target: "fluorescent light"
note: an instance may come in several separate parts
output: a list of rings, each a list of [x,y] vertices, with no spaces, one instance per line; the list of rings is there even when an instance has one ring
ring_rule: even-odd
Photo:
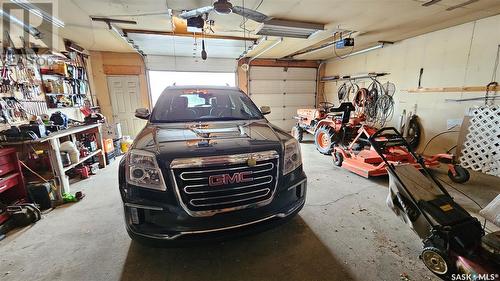
[[[263,35],[281,37],[286,37],[306,39],[310,37],[319,31],[324,30],[324,24],[319,24],[303,22],[286,20],[276,19],[271,19],[261,24],[256,34],[259,35]]]
[[[0,10],[0,17],[6,17],[12,22],[22,27],[26,31],[36,38],[38,39],[41,38],[42,34],[39,30],[32,26],[27,24],[10,14],[5,12],[1,9]]]
[[[45,11],[39,8],[25,0],[11,0],[12,3],[14,3],[20,7],[41,18],[51,23],[55,26],[61,28],[65,27],[65,23],[61,20],[55,17],[54,17]]]
[[[380,44],[357,51],[353,52],[349,54],[345,55],[345,57],[348,57],[356,55],[361,54],[374,50],[378,49],[383,48],[385,44],[384,43],[380,43]]]

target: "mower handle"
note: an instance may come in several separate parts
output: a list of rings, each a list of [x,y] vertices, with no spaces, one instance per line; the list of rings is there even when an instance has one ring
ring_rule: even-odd
[[[369,138],[369,141],[375,149],[380,148],[380,149],[389,147],[402,146],[408,149],[409,145],[402,135],[398,132],[396,128],[392,127],[385,127],[380,129]]]

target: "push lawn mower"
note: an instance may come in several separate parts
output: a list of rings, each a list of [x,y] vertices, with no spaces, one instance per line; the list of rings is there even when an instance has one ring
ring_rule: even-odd
[[[334,165],[344,168],[359,175],[367,178],[376,176],[387,175],[386,162],[384,159],[385,157],[389,163],[404,164],[410,164],[419,169],[419,165],[414,159],[409,151],[403,147],[393,146],[384,151],[383,157],[377,152],[369,142],[369,138],[373,136],[377,131],[377,129],[363,124],[359,129],[357,135],[348,144],[339,143],[334,147],[333,160]],[[467,170],[456,164],[454,155],[442,153],[427,158],[423,158],[427,167],[436,167],[443,163],[448,164],[448,175],[452,181],[459,183],[463,183],[469,180],[470,175]]]
[[[427,168],[427,161],[415,153],[403,136],[394,128],[384,128],[370,135],[368,141],[384,162],[389,174],[389,193],[386,204],[422,239],[423,249],[420,258],[430,271],[445,280],[497,280],[500,267],[500,232],[485,234],[480,222],[454,201],[448,192]],[[405,150],[408,156],[413,158],[412,163],[399,163],[391,159],[394,150]]]

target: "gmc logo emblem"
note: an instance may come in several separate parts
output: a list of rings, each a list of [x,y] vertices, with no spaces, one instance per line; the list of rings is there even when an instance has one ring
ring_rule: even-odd
[[[247,171],[245,172],[235,173],[231,175],[229,174],[214,175],[209,177],[209,186],[218,186],[237,183],[241,183],[253,181],[253,178],[251,177],[252,173],[251,171]]]

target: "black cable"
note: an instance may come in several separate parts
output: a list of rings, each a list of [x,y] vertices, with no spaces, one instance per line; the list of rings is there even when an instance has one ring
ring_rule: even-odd
[[[444,131],[440,133],[431,138],[426,144],[421,154],[424,155],[425,152],[428,146],[433,140],[442,135],[449,133],[458,133],[461,131]]]
[[[459,145],[455,145],[453,146],[446,151],[447,155],[448,154]]]

